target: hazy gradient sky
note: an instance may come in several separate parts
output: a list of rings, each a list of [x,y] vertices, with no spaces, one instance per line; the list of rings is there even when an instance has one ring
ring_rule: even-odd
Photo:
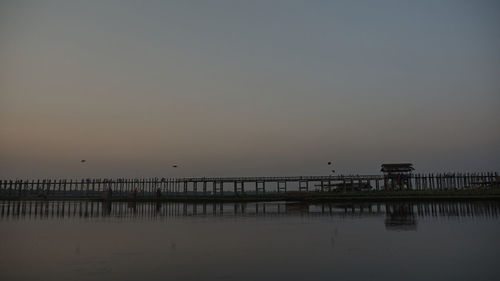
[[[380,164],[386,162],[413,162],[418,171],[500,170],[500,1],[233,1],[91,1],[42,1],[0,0],[0,178],[72,177],[205,176],[236,175],[294,175],[329,174],[327,162],[332,161],[338,173],[378,173]]]

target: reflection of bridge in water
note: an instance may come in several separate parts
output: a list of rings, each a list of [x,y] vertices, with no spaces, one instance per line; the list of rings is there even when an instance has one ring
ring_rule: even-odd
[[[498,218],[500,202],[481,201],[459,202],[395,202],[373,203],[324,203],[315,204],[284,202],[227,203],[144,202],[146,203],[126,202],[69,201],[14,201],[0,201],[0,220],[33,219],[66,219],[75,218],[82,219],[109,218],[121,220],[158,220],[170,218],[192,216],[299,216],[364,217],[376,216],[385,217],[386,229],[392,229],[411,230],[416,228],[417,218],[437,218],[441,217],[456,218],[476,217],[481,218]]]

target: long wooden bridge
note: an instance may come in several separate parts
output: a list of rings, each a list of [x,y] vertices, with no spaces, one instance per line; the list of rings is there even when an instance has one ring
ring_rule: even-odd
[[[103,193],[108,193],[114,196],[122,196],[147,197],[159,195],[164,196],[219,196],[230,195],[237,196],[250,194],[255,195],[281,193],[290,191],[305,192],[341,192],[379,190],[445,190],[486,188],[496,186],[500,183],[500,179],[497,172],[483,172],[479,173],[445,173],[413,174],[404,182],[381,175],[352,175],[265,177],[198,177],[176,178],[149,178],[133,179],[127,178],[103,179],[28,179],[0,180],[0,197],[31,197],[35,196],[52,197],[87,197],[102,197]]]

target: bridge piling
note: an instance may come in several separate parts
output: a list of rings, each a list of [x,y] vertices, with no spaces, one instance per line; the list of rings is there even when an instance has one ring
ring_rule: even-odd
[[[265,177],[199,178],[169,178],[125,179],[121,178],[115,179],[81,179],[77,180],[71,179],[28,179],[0,180],[0,193],[4,196],[28,197],[41,195],[55,197],[75,196],[80,197],[99,197],[101,192],[105,192],[110,188],[115,192],[115,196],[121,196],[129,194],[137,190],[140,197],[153,196],[159,188],[163,195],[173,196],[201,195],[200,184],[202,185],[203,195],[224,195],[224,185],[228,186],[232,185],[234,195],[246,195],[245,184],[255,184],[255,190],[251,189],[253,194],[264,194],[270,190],[265,189],[270,182],[272,186],[270,191],[276,193],[285,193],[289,191],[289,184],[293,185],[291,189],[301,192],[310,192],[309,185],[313,184],[314,190],[319,192],[377,190],[440,190],[485,189],[494,187],[498,185],[498,172],[468,173],[432,173],[414,174],[406,180],[401,181],[379,175],[354,175],[295,177]],[[208,192],[207,187],[209,181],[212,185],[212,193]]]

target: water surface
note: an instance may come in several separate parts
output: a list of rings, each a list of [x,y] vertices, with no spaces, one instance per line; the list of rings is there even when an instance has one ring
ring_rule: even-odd
[[[2,201],[0,205],[0,280],[334,280],[496,280],[500,273],[498,262],[500,250],[499,202],[422,203],[404,202],[313,204],[275,202],[259,203],[196,204],[174,203],[110,203],[75,201]]]

